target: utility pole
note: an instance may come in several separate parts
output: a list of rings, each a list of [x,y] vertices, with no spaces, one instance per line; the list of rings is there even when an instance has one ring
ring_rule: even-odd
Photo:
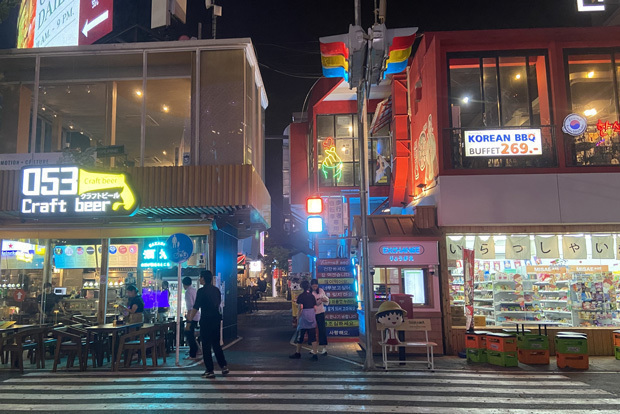
[[[368,120],[368,93],[371,84],[378,84],[389,74],[400,73],[405,70],[415,37],[417,28],[387,29],[384,24],[387,0],[381,0],[378,9],[375,2],[375,23],[366,33],[361,27],[361,0],[354,0],[355,25],[350,25],[348,34],[320,37],[320,42],[323,76],[342,78],[349,83],[350,88],[356,88],[357,100],[358,129],[360,144],[360,212],[361,224],[360,273],[363,285],[365,340],[366,357],[364,367],[367,371],[375,369],[372,347],[372,327],[373,281],[370,274],[369,252],[368,247],[369,242],[367,221],[369,209]]]

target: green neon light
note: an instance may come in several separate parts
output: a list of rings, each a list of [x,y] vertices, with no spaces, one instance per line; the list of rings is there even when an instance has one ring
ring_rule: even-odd
[[[327,179],[329,175],[329,171],[332,171],[333,175],[337,182],[341,182],[342,176],[343,162],[337,153],[334,141],[332,137],[328,137],[323,143],[324,150],[326,154],[326,156],[320,166],[325,178]]]

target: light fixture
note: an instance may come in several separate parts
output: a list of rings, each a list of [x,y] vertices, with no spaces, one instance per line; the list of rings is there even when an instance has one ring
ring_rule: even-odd
[[[87,84],[86,90],[89,95],[91,92],[90,86],[88,85]]]
[[[82,131],[79,132],[81,133],[79,134],[84,135],[84,132]]]
[[[167,155],[167,153],[165,150],[163,151],[162,152],[163,155]]]
[[[46,107],[44,106],[43,105],[41,109],[43,110],[41,111],[46,111]]]
[[[164,104],[163,106],[162,104],[162,108],[163,112],[167,112],[165,113],[169,112],[169,108],[168,106]]]
[[[593,116],[597,114],[597,112],[595,108],[591,108],[584,111],[584,115],[589,116],[587,117]]]
[[[462,102],[466,104],[469,103],[470,98],[466,96],[462,98]]]
[[[516,74],[515,79],[518,80],[521,78],[521,74],[517,73],[519,74]]]
[[[594,71],[591,71],[587,73],[587,77],[589,78],[593,78],[594,76]]]
[[[142,91],[140,90],[135,90],[135,92],[136,96],[141,97],[142,95]]]
[[[351,126],[350,127],[349,125],[348,130],[350,133],[353,131],[353,127]]]
[[[67,94],[70,94],[71,92],[70,86],[67,86],[66,91]]]
[[[341,149],[343,153],[344,152],[346,151],[346,146],[343,145]]]
[[[74,125],[71,123],[70,125],[69,123],[69,128],[72,129],[74,129]]]

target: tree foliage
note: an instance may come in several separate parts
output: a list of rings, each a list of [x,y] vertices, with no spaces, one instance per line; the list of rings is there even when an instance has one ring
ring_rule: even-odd
[[[21,4],[21,0],[1,0],[0,3],[0,23],[7,19],[12,9]]]

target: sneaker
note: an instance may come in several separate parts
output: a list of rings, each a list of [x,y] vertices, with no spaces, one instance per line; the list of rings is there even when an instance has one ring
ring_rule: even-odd
[[[326,355],[328,354],[327,350],[323,349],[323,350],[318,352],[318,354],[322,355]]]
[[[318,355],[316,354],[312,354],[312,357],[311,355],[310,360],[314,361],[318,361]]]
[[[227,366],[226,366],[222,368],[222,375],[226,375],[229,374],[230,371]]]
[[[301,354],[299,353],[295,353],[291,355],[288,357],[291,359],[299,359],[301,358]]]
[[[205,378],[210,379],[215,378],[215,376],[214,372],[204,371],[206,372],[202,374],[202,377]]]

